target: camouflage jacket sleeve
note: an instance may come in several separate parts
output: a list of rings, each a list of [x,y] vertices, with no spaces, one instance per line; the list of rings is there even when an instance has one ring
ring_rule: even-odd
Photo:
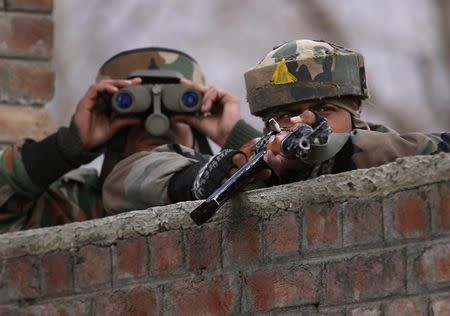
[[[44,187],[39,186],[32,181],[26,170],[21,156],[20,147],[14,146],[5,151],[1,158],[0,173],[0,182],[1,186],[0,197],[1,201],[0,212],[0,233],[8,232],[26,229],[58,225],[95,218],[104,217],[104,212],[98,182],[97,170],[89,169],[78,169],[70,172],[51,184]]]
[[[350,138],[352,145],[352,161],[356,168],[367,168],[377,166],[394,161],[398,158],[407,156],[435,154],[441,152],[450,152],[450,133],[434,133],[430,134],[416,133],[399,134],[394,132],[369,131],[363,130],[355,130],[351,133]]]
[[[356,129],[349,133],[345,133],[339,134],[333,133],[326,144],[318,146],[312,146],[311,155],[309,159],[309,167],[302,170],[301,174],[296,175],[294,180],[301,180],[316,177],[323,174],[336,173],[357,169],[374,167],[394,161],[398,158],[417,155],[427,155],[450,151],[450,133],[433,133],[429,134],[417,133],[412,133],[400,134],[388,128],[381,126],[372,126],[373,130],[364,130]],[[280,179],[284,182],[289,182],[293,179]]]
[[[185,170],[192,165],[206,161],[207,157],[200,154],[189,148],[175,144],[159,146],[151,151],[145,151],[136,153],[119,162],[105,180],[102,191],[103,193],[103,202],[105,209],[108,214],[113,214],[126,211],[144,209],[154,206],[170,204],[176,202],[175,198],[171,198],[169,190],[170,182],[171,178],[178,172]]]
[[[80,149],[79,140],[77,146],[77,133],[73,134],[73,126],[69,128],[62,128],[56,133],[39,142],[28,140],[10,147],[0,156],[0,232],[65,223],[91,217],[89,216],[91,206],[80,208],[79,199],[70,191],[87,183],[84,179],[82,184],[78,181],[75,186],[71,181],[57,181],[62,175],[84,163],[93,159],[99,153],[85,153]],[[90,173],[88,183],[96,182]],[[88,185],[83,192],[95,190]],[[61,149],[61,144],[71,144]],[[95,199],[100,200],[99,196]],[[71,207],[67,207],[70,203]]]
[[[227,139],[227,140],[222,149],[234,149],[238,150],[246,143],[251,140],[255,138],[263,136],[263,134],[247,123],[243,120],[239,120],[237,124],[235,125]]]

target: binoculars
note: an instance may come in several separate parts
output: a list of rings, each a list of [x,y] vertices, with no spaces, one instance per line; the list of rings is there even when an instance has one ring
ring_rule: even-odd
[[[162,76],[160,71],[142,71],[144,72],[131,73],[129,77],[143,77],[143,84],[130,86],[121,89],[112,96],[112,108],[114,113],[118,115],[148,115],[145,121],[146,130],[153,136],[160,136],[166,133],[170,127],[168,116],[173,113],[192,113],[199,112],[202,104],[202,96],[200,92],[187,86],[178,83],[181,75],[176,74],[167,74],[167,70]],[[158,76],[154,76],[154,72],[158,72]]]

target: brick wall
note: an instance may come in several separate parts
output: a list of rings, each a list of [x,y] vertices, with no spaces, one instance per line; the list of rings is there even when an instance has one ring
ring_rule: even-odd
[[[43,107],[53,97],[54,81],[54,73],[51,66],[53,43],[53,23],[52,18],[53,0],[0,0],[0,146],[14,142],[24,137],[40,139],[54,130],[55,126],[49,114]]]
[[[0,315],[228,315],[244,314],[283,315],[450,315],[450,155],[441,154],[436,156],[406,158],[382,167],[323,177],[299,183],[242,193],[224,206],[212,221],[200,227],[194,225],[187,214],[199,203],[194,201],[127,213],[92,221],[1,235],[0,249]]]

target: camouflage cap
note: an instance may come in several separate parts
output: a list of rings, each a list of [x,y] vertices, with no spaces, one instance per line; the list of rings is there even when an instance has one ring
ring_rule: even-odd
[[[265,110],[296,102],[318,99],[346,96],[353,96],[363,99],[368,97],[363,56],[356,52],[325,41],[301,40],[294,40],[281,45],[270,52],[254,67],[249,70],[244,74],[247,92],[247,99],[249,103],[251,113],[258,116]]]
[[[124,51],[115,55],[106,61],[100,68],[98,72],[96,81],[107,79],[126,79],[131,71],[142,70],[162,70],[177,71],[185,78],[201,84],[205,82],[204,76],[198,64],[192,57],[185,53],[177,50],[167,48],[155,47],[142,48]]]

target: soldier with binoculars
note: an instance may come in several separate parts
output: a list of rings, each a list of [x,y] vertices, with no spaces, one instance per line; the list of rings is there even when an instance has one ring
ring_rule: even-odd
[[[7,149],[0,158],[0,232],[4,232],[62,224],[101,217],[130,209],[121,204],[118,208],[110,207],[105,211],[102,198],[102,185],[104,181],[112,184],[110,174],[114,168],[113,176],[124,175],[104,200],[113,205],[121,195],[115,195],[115,191],[126,192],[132,184],[128,181],[134,177],[131,162],[141,161],[147,168],[147,176],[158,183],[149,193],[150,198],[155,197],[154,203],[161,205],[173,202],[169,195],[168,190],[183,191],[183,183],[170,182],[171,176],[185,167],[208,159],[211,152],[206,137],[223,147],[234,143],[236,147],[259,133],[240,120],[239,103],[238,98],[217,88],[204,86],[204,77],[196,61],[186,53],[166,48],[150,47],[125,51],[114,56],[104,63],[99,70],[96,83],[89,88],[79,103],[69,126],[60,128],[57,132],[38,142],[29,140],[16,144]],[[78,167],[91,161],[103,153],[105,157],[100,176],[96,170]],[[241,138],[247,132],[248,137]]]

